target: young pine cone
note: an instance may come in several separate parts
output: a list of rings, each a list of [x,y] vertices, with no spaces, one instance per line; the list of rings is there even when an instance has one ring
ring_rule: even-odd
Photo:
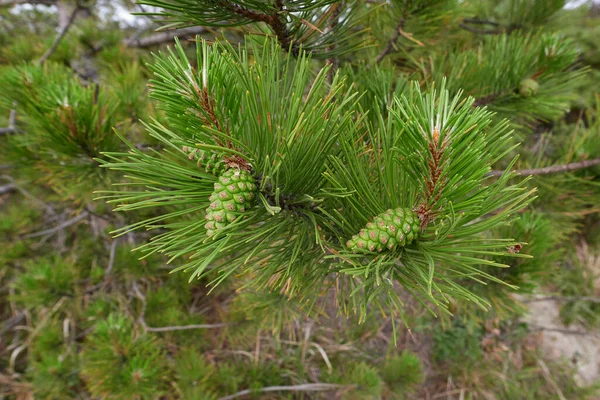
[[[197,161],[197,166],[203,168],[208,173],[213,175],[218,176],[222,174],[227,170],[227,166],[222,156],[216,153],[204,151],[202,150],[186,146],[183,146],[182,150],[188,154],[188,158],[192,159]]]
[[[220,229],[233,222],[247,210],[252,207],[256,194],[257,186],[254,179],[250,173],[244,170],[236,169],[229,169],[219,176],[218,181],[214,185],[214,190],[209,199],[212,202],[206,211],[206,217],[207,222],[205,226],[208,236],[212,236]]]
[[[420,221],[417,214],[409,209],[404,208],[388,209],[377,216],[347,242],[346,245],[349,249],[355,252],[380,252],[386,249],[393,250],[399,247],[403,247],[417,239],[420,228]]]

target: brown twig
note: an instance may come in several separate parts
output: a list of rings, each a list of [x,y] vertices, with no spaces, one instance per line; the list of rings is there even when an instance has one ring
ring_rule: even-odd
[[[259,392],[263,393],[270,392],[279,392],[283,391],[300,392],[331,391],[349,387],[349,385],[344,385],[324,383],[309,383],[307,384],[303,384],[288,386],[277,386],[265,387],[257,389],[253,389],[243,390],[234,394],[222,397],[218,400],[229,400]]]
[[[398,23],[395,29],[394,35],[392,37],[388,42],[387,46],[380,52],[376,59],[376,62],[379,63],[389,54],[394,50],[394,46],[402,32],[405,22],[405,17],[403,17]]]
[[[547,167],[528,169],[516,170],[515,172],[521,175],[527,175],[525,176],[534,175],[543,175],[559,173],[569,172],[592,167],[595,166],[600,165],[600,158],[599,158],[577,162],[561,165],[556,165]],[[505,172],[502,170],[493,170],[488,173],[488,176],[492,176],[497,177],[501,176]]]
[[[283,1],[281,0],[276,0],[277,11],[270,14],[261,13],[229,2],[225,3],[226,7],[230,9],[231,11],[252,21],[257,22],[264,22],[270,27],[275,35],[278,39],[280,45],[284,50],[289,51],[294,55],[297,56],[299,52],[298,46],[293,42],[285,22],[281,16],[285,11]]]
[[[473,104],[473,107],[478,107],[483,106],[489,104],[493,102],[502,96],[507,92],[504,91],[500,91],[502,92],[494,93],[490,94],[476,99]]]
[[[72,12],[69,17],[66,23],[60,30],[54,41],[49,49],[43,55],[38,62],[39,65],[43,65],[48,58],[52,55],[74,22],[77,14],[81,10],[78,4]]]
[[[424,230],[429,222],[434,218],[435,211],[433,208],[441,196],[441,192],[447,181],[442,177],[444,168],[447,162],[442,160],[448,144],[447,137],[440,142],[440,133],[438,128],[435,127],[431,139],[428,139],[428,148],[429,154],[427,162],[429,174],[425,179],[426,186],[422,201],[415,209],[421,221],[421,229]]]

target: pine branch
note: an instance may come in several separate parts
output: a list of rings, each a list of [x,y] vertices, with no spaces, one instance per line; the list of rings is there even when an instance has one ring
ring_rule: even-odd
[[[72,12],[69,17],[66,23],[60,30],[53,43],[49,49],[43,55],[38,62],[39,65],[43,65],[45,62],[54,52],[74,22],[77,14],[81,9],[79,5],[77,5]]]
[[[515,172],[521,175],[543,175],[575,171],[581,169],[589,168],[595,166],[600,165],[600,158],[595,158],[597,159],[588,160],[561,165],[556,165],[548,167],[536,168],[530,169],[516,170]],[[501,170],[493,170],[487,175],[491,176],[498,177],[502,175],[505,172]]]
[[[198,26],[193,27],[189,27],[167,31],[158,32],[149,36],[141,38],[134,36],[123,41],[123,44],[128,47],[137,48],[145,48],[154,46],[172,41],[175,36],[181,39],[194,36],[208,32],[206,28]]]
[[[393,51],[395,44],[400,36],[404,26],[405,22],[405,16],[399,22],[396,27],[395,32],[391,39],[389,40],[387,45],[385,49],[383,49],[377,57],[375,62],[379,63],[389,54]]]
[[[323,383],[311,383],[309,384],[303,384],[288,386],[276,386],[266,387],[258,389],[251,389],[243,390],[237,393],[220,398],[219,400],[229,400],[259,392],[265,393],[268,392],[277,392],[281,391],[302,392],[327,391],[337,390],[343,388],[348,388],[348,385],[344,385]]]
[[[287,28],[285,22],[280,18],[280,14],[284,12],[283,0],[277,0],[276,3],[278,11],[276,11],[271,14],[266,14],[247,9],[238,5],[229,2],[225,3],[227,7],[237,14],[247,18],[255,22],[263,22],[269,25],[278,39],[280,45],[284,50],[289,51],[294,55],[298,55],[298,49],[296,45],[292,45],[290,50],[290,45],[292,41],[290,33]]]

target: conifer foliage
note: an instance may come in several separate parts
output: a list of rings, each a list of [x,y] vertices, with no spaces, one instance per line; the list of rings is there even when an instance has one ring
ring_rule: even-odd
[[[450,96],[443,81],[438,90],[423,94],[416,84],[391,107],[388,117],[376,126],[364,122],[364,112],[357,104],[358,94],[351,90],[341,94],[344,83],[337,74],[330,85],[326,80],[327,68],[322,69],[314,79],[307,74],[311,60],[303,54],[296,58],[269,39],[260,45],[252,42],[239,51],[225,44],[198,43],[197,64],[201,69],[195,71],[179,44],[172,53],[157,55],[152,92],[169,119],[170,127],[155,123],[149,126],[150,133],[170,151],[152,156],[132,148],[128,154],[104,153],[110,162],[101,161],[104,167],[123,171],[141,183],[153,183],[139,192],[112,192],[106,197],[122,211],[158,205],[175,206],[176,211],[121,229],[121,233],[140,227],[167,229],[142,248],[149,253],[162,252],[187,261],[181,269],[191,272],[190,279],[203,277],[214,269],[218,272],[215,285],[231,274],[247,274],[256,286],[279,290],[310,301],[316,299],[315,289],[324,286],[337,273],[346,274],[353,293],[378,293],[384,303],[394,304],[392,290],[381,283],[397,281],[418,295],[444,307],[443,299],[448,293],[486,304],[453,281],[457,272],[480,279],[496,279],[478,269],[481,264],[503,267],[492,258],[508,255],[506,248],[515,244],[512,238],[488,238],[481,235],[506,222],[532,198],[523,181],[510,186],[510,172],[490,182],[490,164],[504,156],[513,146],[506,122],[492,123],[490,112],[472,107],[474,100]],[[228,169],[215,180],[185,156],[187,147],[221,153]],[[186,221],[167,222],[186,211]],[[208,204],[204,218],[197,211]],[[357,306],[365,299],[355,298]]]
[[[582,332],[600,327],[598,268],[600,173],[599,15],[597,5],[566,7],[562,0],[139,0],[92,1],[88,0],[0,0],[0,398],[184,399],[285,398],[399,399],[461,397],[510,399],[591,398],[598,387],[584,387],[573,380],[572,366],[582,361],[573,353],[567,366],[539,352],[541,324],[524,322],[524,311],[548,300],[565,325],[552,332],[588,339]],[[124,9],[136,14],[134,26],[122,18]]]

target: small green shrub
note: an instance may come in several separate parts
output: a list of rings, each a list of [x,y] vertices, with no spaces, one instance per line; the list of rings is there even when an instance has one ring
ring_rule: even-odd
[[[171,373],[159,342],[153,337],[144,333],[137,333],[133,326],[132,321],[121,315],[111,314],[105,321],[101,321],[96,324],[95,332],[88,337],[84,345],[82,363],[82,375],[91,394],[102,398],[119,399],[156,399],[166,391]]]
[[[389,390],[394,394],[398,396],[403,396],[414,391],[416,386],[423,382],[424,378],[423,368],[420,360],[417,355],[409,352],[404,352],[399,355],[394,355],[387,358],[380,370],[380,375],[385,382]]]

